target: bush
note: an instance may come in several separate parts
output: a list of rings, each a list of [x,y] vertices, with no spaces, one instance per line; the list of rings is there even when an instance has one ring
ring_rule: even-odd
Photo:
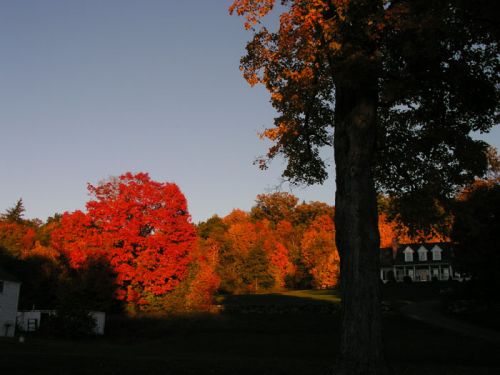
[[[44,317],[41,323],[39,333],[43,335],[66,338],[80,338],[93,336],[96,325],[96,321],[87,311],[79,310],[60,310],[54,315],[49,315]]]
[[[412,283],[413,281],[413,279],[409,276],[404,276],[403,280],[405,284],[406,283]]]

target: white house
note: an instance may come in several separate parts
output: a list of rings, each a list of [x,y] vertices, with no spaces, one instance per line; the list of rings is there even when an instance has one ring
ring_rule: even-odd
[[[381,267],[380,274],[382,281],[386,282],[390,280],[403,281],[406,276],[413,281],[426,282],[433,280],[442,280],[442,281],[461,278],[455,272],[453,266],[453,249],[449,243],[424,243],[422,244],[405,244],[392,248],[381,249]]]
[[[19,297],[21,283],[15,278],[0,268],[0,336],[14,337],[16,324],[16,319]]]

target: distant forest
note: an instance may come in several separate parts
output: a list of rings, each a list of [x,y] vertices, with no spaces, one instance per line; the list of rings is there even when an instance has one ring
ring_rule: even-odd
[[[258,195],[250,212],[235,209],[225,217],[214,216],[201,223],[193,224],[187,209],[187,201],[176,184],[152,181],[146,173],[126,174],[88,188],[92,197],[86,205],[86,210],[57,214],[43,222],[37,219],[24,219],[25,208],[21,199],[11,208],[6,209],[0,220],[0,257],[2,267],[22,281],[20,309],[66,307],[109,311],[150,312],[196,311],[209,309],[216,294],[258,293],[288,289],[323,289],[336,287],[339,280],[339,258],[335,242],[334,207],[322,202],[300,202],[294,195],[284,192]],[[498,197],[498,180],[478,181],[455,198],[454,212],[449,213],[449,228],[445,231],[434,230],[428,233],[412,233],[397,220],[397,214],[390,210],[390,199],[381,197],[379,207],[380,248],[389,247],[398,243],[450,241],[450,236],[465,244],[477,240],[463,228],[481,225],[472,223],[473,208]]]

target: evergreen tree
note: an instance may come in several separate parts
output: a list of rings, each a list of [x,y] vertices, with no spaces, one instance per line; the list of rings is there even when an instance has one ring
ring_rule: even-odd
[[[8,222],[18,223],[22,223],[23,221],[23,217],[25,210],[25,209],[22,198],[20,198],[12,208],[8,208],[5,213],[1,216],[2,220],[4,220]]]

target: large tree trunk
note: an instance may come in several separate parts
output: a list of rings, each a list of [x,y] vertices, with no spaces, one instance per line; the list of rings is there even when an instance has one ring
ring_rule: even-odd
[[[381,336],[381,323],[379,267],[379,239],[376,194],[374,186],[373,166],[375,157],[377,121],[377,89],[376,78],[359,85],[338,84],[336,88],[336,97],[334,145],[336,168],[336,210],[335,214],[336,242],[340,253],[342,302],[341,333],[340,353],[335,375],[382,374],[386,373]]]

